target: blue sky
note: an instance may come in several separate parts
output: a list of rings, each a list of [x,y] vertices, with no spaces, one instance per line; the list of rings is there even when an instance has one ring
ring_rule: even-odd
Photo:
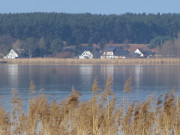
[[[103,14],[123,14],[128,12],[133,13],[156,13],[154,14],[161,13],[180,13],[180,9],[179,4],[180,6],[180,0],[0,0],[0,13],[17,13],[38,12],[54,12],[75,13],[82,13]]]

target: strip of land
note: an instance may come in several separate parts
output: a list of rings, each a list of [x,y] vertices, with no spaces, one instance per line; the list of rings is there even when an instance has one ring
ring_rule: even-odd
[[[174,65],[180,65],[180,58],[152,58],[146,59],[148,58],[134,59],[70,59],[52,58],[21,58],[23,59],[17,58],[19,59],[8,59],[6,60],[0,59],[0,63],[17,64],[40,64],[51,65],[55,64],[62,65],[69,65],[86,64],[92,64],[97,65],[104,64],[108,64],[113,65],[111,64],[118,65],[169,65],[167,64]]]

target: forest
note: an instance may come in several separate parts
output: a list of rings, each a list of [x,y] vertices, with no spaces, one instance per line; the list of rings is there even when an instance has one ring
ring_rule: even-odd
[[[105,44],[110,42],[117,43],[126,43],[149,44],[149,48],[155,48],[161,46],[165,41],[170,40],[177,38],[180,27],[180,14],[144,14],[146,13],[138,14],[129,13],[118,15],[107,15],[84,13],[86,14],[78,14],[56,13],[37,13],[24,13],[4,14],[0,14],[0,56],[12,48],[12,44],[16,47],[24,48],[30,52],[32,57],[38,57],[46,55],[52,55],[57,53],[63,51],[64,45],[69,46],[75,46],[77,52],[78,52],[80,44],[85,43],[90,45],[94,43],[100,44],[102,49]]]

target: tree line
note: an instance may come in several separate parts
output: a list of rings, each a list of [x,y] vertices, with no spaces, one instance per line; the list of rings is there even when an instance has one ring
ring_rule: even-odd
[[[21,47],[26,48],[32,56],[42,56],[46,54],[53,54],[62,51],[63,47],[63,41],[66,41],[66,45],[73,45],[78,48],[80,43],[86,43],[90,44],[94,43],[99,44],[103,47],[106,43],[110,42],[119,43],[133,43],[150,44],[149,47],[152,48],[162,45],[166,40],[170,40],[176,38],[180,29],[180,14],[138,14],[128,13],[120,15],[112,15],[90,14],[89,13],[83,14],[52,13],[16,13],[14,14],[0,14],[0,46],[4,51],[9,50],[12,44],[11,43],[20,40],[21,42]]]

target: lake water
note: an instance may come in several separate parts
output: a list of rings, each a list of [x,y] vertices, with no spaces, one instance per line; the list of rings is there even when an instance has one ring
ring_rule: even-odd
[[[130,101],[138,100],[141,101],[145,100],[151,94],[157,97],[161,94],[164,94],[168,91],[175,87],[176,91],[176,95],[180,95],[180,66],[176,65],[156,65],[152,66],[134,65],[71,65],[18,65],[0,64],[0,103],[10,109],[10,104],[12,96],[12,89],[15,89],[20,96],[23,100],[26,106],[27,102],[32,96],[29,91],[30,81],[33,80],[37,91],[43,88],[43,94],[49,95],[50,100],[56,97],[60,101],[69,96],[73,87],[82,94],[81,98],[83,101],[91,99],[91,90],[93,81],[96,76],[102,91],[105,86],[108,76],[111,76],[113,82],[112,87],[115,94],[118,98],[118,103],[122,98],[123,92],[123,88],[126,80],[130,77],[132,77],[132,82],[131,84],[132,88],[131,93],[126,95]]]

